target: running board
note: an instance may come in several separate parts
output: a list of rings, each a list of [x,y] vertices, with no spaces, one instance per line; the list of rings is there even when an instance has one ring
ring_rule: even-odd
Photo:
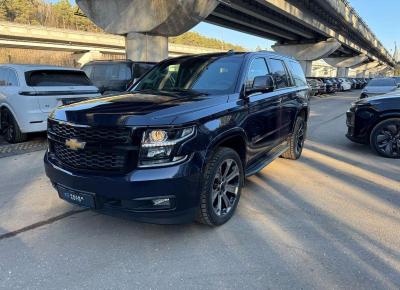
[[[245,174],[246,178],[257,173],[272,162],[273,161],[278,158],[289,149],[289,145],[288,144],[284,144],[278,146],[270,151],[265,157],[265,158],[247,168]]]

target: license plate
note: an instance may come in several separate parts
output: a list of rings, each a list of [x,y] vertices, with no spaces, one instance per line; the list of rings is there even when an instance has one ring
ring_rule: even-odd
[[[84,207],[91,208],[95,208],[95,198],[93,194],[80,192],[60,186],[58,186],[58,191],[60,198],[65,200],[71,203]]]

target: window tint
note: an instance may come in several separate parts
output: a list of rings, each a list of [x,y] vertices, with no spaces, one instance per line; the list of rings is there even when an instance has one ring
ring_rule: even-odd
[[[298,62],[290,61],[289,63],[290,65],[292,76],[294,80],[296,86],[304,86],[306,85],[306,81],[303,70],[301,66]]]
[[[291,86],[290,85],[289,77],[286,71],[283,61],[275,59],[271,59],[269,60],[270,68],[271,72],[274,78],[275,84],[276,89],[283,88]]]
[[[26,79],[28,86],[88,86],[93,85],[89,79],[86,74],[82,71],[56,70],[38,70],[36,71],[29,71],[25,73]]]
[[[7,69],[4,68],[0,68],[0,86],[6,86],[8,78]]]
[[[131,80],[132,76],[132,71],[130,67],[127,63],[106,63],[102,64],[97,64],[93,65],[93,69],[92,78],[93,81],[127,81]]]
[[[392,78],[384,78],[380,79],[372,79],[368,84],[368,86],[396,86],[396,83],[394,79]]]
[[[264,58],[256,58],[251,62],[247,76],[246,83],[245,82],[246,87],[251,87],[253,84],[254,78],[260,76],[264,76],[270,73],[269,72],[269,71]]]
[[[8,69],[8,81],[7,85],[10,86],[18,86],[18,79],[16,73],[12,69]]]

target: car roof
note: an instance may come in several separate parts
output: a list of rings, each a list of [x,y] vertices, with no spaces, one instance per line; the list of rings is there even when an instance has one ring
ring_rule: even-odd
[[[44,65],[21,64],[0,64],[0,68],[4,67],[8,68],[12,68],[17,70],[19,71],[23,71],[42,70],[62,70],[77,71],[81,71],[81,70],[77,68],[65,67],[60,66]]]

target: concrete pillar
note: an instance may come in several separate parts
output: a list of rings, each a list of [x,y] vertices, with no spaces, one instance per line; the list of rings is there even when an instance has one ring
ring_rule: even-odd
[[[338,69],[337,67],[337,72],[336,76],[339,77],[348,77],[349,69],[350,68],[343,67],[345,68],[340,67]]]
[[[135,61],[145,61],[158,62],[167,58],[168,58],[168,38],[164,36],[156,36],[148,34],[136,33],[129,33],[126,37],[126,58]]]
[[[74,52],[72,55],[73,58],[76,63],[81,67],[85,64],[91,61],[96,60],[100,60],[103,58],[103,54],[99,51],[83,51],[81,52]]]
[[[311,72],[312,61],[327,57],[337,50],[342,45],[335,39],[331,38],[327,40],[315,43],[305,44],[276,44],[272,46],[273,50],[279,53],[292,56],[299,60],[303,68],[306,78],[311,76]]]
[[[365,71],[356,71],[356,77],[359,78],[363,78],[368,77],[367,75],[367,71],[363,70]]]
[[[308,77],[312,76],[312,61],[302,61],[300,60],[299,62],[306,76]]]

